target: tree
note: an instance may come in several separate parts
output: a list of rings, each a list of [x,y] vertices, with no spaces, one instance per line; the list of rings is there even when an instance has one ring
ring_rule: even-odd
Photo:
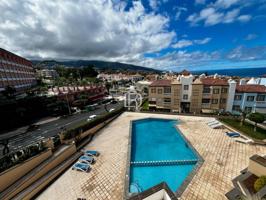
[[[254,122],[255,122],[254,129],[255,133],[257,128],[257,123],[263,123],[265,119],[264,115],[260,113],[251,113],[248,118],[250,119],[248,120],[250,120]]]
[[[80,75],[81,79],[85,78],[86,77],[96,77],[98,75],[97,71],[94,70],[94,66],[92,65],[88,66],[87,66],[80,69]]]
[[[242,127],[244,123],[247,116],[247,112],[245,110],[241,110],[241,125]]]
[[[2,92],[4,96],[5,96],[9,99],[13,98],[16,92],[16,89],[14,87],[8,86],[7,86],[3,92]]]

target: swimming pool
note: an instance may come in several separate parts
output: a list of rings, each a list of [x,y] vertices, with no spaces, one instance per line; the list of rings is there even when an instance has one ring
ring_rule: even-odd
[[[166,182],[172,191],[177,191],[184,181],[195,167],[198,161],[198,157],[176,127],[177,122],[179,121],[173,120],[149,118],[147,119],[137,120],[132,122],[131,139],[130,173],[129,188],[129,193],[136,193],[147,189],[164,181]]]

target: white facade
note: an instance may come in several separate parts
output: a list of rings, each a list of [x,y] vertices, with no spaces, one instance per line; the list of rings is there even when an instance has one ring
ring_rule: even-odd
[[[236,84],[237,84],[234,80],[230,80],[228,81],[229,85],[228,94],[226,106],[226,111],[228,112],[232,112],[233,105],[234,101],[235,92],[236,88]]]
[[[187,76],[181,75],[183,76],[179,76],[178,79],[182,85],[181,96],[181,102],[190,102],[191,100],[192,89],[192,85],[194,77],[191,75]]]

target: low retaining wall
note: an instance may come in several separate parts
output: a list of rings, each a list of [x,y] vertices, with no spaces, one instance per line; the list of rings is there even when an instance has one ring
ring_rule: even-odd
[[[19,182],[15,183],[9,188],[0,195],[0,199],[10,199],[19,193],[39,179],[48,173],[53,169],[59,165],[74,154],[75,152],[76,154],[76,148],[75,144],[73,144],[64,149],[60,150],[57,152],[55,152],[53,156],[44,163],[32,170],[30,175],[27,176],[29,177],[24,177],[25,179]]]
[[[13,167],[1,173],[0,174],[0,192],[1,192],[7,188],[19,179],[24,176],[41,163],[53,155],[51,149],[49,149],[45,151]]]

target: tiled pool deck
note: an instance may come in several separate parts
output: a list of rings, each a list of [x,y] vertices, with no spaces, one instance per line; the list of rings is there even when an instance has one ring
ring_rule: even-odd
[[[181,197],[182,200],[205,199],[226,199],[224,194],[233,188],[231,180],[238,175],[241,170],[247,167],[249,157],[256,153],[262,155],[266,154],[266,147],[249,145],[236,142],[224,134],[227,129],[211,129],[205,124],[210,118],[151,114],[135,113],[126,112],[97,134],[91,143],[86,146],[86,149],[94,149],[100,151],[101,153],[96,162],[92,167],[91,172],[85,173],[74,171],[69,169],[42,193],[37,199],[44,200],[53,200],[64,199],[75,200],[78,198],[95,199],[103,200],[110,199],[118,200],[123,199],[124,191],[124,182],[126,170],[128,144],[130,121],[137,119],[149,117],[166,118],[177,118],[181,119],[183,123],[179,124],[179,128],[205,161],[188,186]]]

